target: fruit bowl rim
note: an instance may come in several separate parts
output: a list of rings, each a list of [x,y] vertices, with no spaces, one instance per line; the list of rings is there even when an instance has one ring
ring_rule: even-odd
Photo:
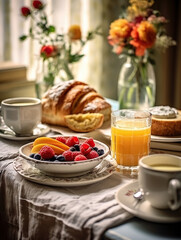
[[[98,157],[92,159],[88,159],[80,161],[61,161],[63,162],[55,161],[48,161],[35,159],[28,156],[23,153],[23,150],[24,148],[33,146],[33,142],[28,143],[23,145],[19,148],[19,156],[22,157],[31,162],[39,164],[43,164],[64,165],[83,164],[94,161],[99,161],[106,157],[110,152],[110,148],[104,143],[100,141],[93,139],[95,143],[95,145],[97,144],[101,146],[103,146],[105,153],[102,155]],[[78,137],[79,141],[81,139],[82,141],[91,138],[89,137]],[[68,138],[69,137],[74,136],[72,135],[59,135],[62,137]],[[49,138],[55,139],[59,136],[53,136]]]

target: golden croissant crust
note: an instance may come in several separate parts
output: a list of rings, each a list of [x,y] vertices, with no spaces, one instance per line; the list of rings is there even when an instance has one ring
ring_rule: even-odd
[[[45,93],[42,99],[42,122],[44,123],[56,125],[66,126],[66,123],[64,117],[68,115],[82,113],[102,113],[104,116],[104,121],[110,120],[111,109],[111,105],[94,89],[87,84],[83,82],[74,80],[70,80],[59,84],[54,86]]]

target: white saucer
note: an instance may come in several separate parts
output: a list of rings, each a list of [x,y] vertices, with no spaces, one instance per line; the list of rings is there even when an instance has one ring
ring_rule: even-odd
[[[159,136],[151,135],[151,141],[164,142],[181,142],[181,136],[175,136],[169,137]]]
[[[134,181],[120,188],[115,195],[116,199],[121,206],[123,208],[136,216],[141,218],[145,220],[148,220],[153,222],[168,223],[181,221],[181,207],[180,209],[176,211],[166,210],[160,210],[155,208],[151,206],[149,202],[143,199],[142,200],[138,200],[133,197],[134,193],[139,190],[139,188],[138,181]]]
[[[12,131],[8,128],[7,127],[7,132],[3,133],[0,133],[0,137],[11,140],[29,140],[34,139],[38,137],[42,136],[46,134],[50,131],[50,129],[47,125],[43,124],[38,124],[38,125],[33,131],[33,135],[29,136],[18,136],[14,135]]]
[[[41,184],[46,185],[60,187],[69,187],[82,186],[92,184],[103,180],[107,178],[113,174],[116,170],[116,165],[112,162],[109,160],[111,159],[108,155],[101,163],[101,164],[97,166],[90,172],[84,175],[79,176],[75,177],[53,177],[46,175],[36,168],[34,167],[30,164],[24,159],[20,157],[16,158],[14,162],[14,168],[17,172],[19,174],[23,177],[30,181]]]

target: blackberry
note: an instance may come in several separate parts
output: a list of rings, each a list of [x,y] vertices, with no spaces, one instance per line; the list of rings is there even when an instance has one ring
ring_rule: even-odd
[[[41,159],[41,155],[37,153],[34,155],[34,159],[40,160]]]
[[[76,151],[76,148],[74,147],[70,147],[69,151],[73,151],[71,152]]]
[[[76,150],[76,151],[80,151],[80,145],[79,144],[75,144],[74,147]]]
[[[99,156],[103,155],[104,154],[104,150],[102,149],[98,149],[97,152]]]
[[[48,161],[52,161],[52,162],[56,160],[56,156],[55,155],[50,159],[48,159]]]
[[[97,147],[93,147],[92,149],[97,152],[98,150],[98,148]]]
[[[65,161],[65,157],[63,155],[59,155],[56,157],[56,161],[63,162],[61,161]]]
[[[35,154],[36,153],[31,153],[29,156],[29,157],[34,158]]]

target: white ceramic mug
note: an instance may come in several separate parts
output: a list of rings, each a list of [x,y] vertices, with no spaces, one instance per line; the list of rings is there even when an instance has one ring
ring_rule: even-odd
[[[155,154],[153,155],[146,156],[140,159],[139,164],[139,172],[138,179],[140,188],[144,194],[144,198],[149,201],[152,206],[156,208],[162,209],[166,209],[170,208],[171,210],[175,210],[181,207],[181,157],[173,155],[165,154]]]
[[[42,113],[41,106],[41,100],[37,98],[24,97],[21,97],[17,98],[12,98],[6,99],[1,102],[1,114],[3,118],[5,124],[18,135],[25,136],[31,135],[33,133],[33,129],[41,122]]]

